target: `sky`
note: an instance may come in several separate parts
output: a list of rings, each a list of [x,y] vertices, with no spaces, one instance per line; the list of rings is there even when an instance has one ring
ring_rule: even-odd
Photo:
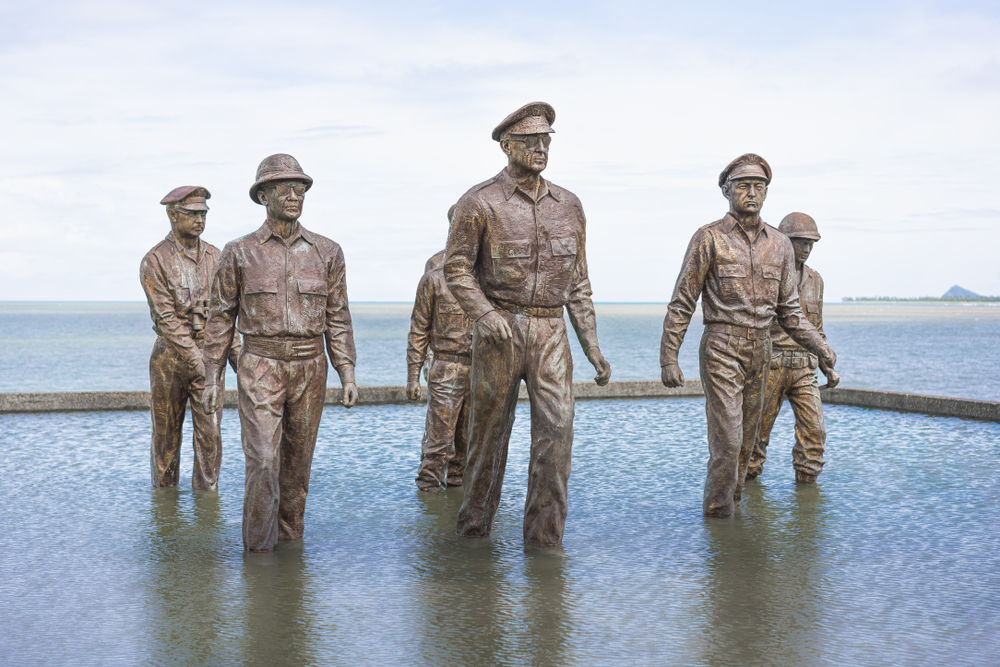
[[[775,226],[787,212],[803,211],[816,218],[822,236],[809,263],[825,277],[827,302],[851,295],[939,296],[955,283],[980,294],[1000,295],[1000,160],[1000,4],[983,2],[758,2],[343,3],[339,2],[83,2],[5,3],[0,14],[0,200],[0,300],[143,300],[137,273],[141,257],[170,231],[160,198],[179,185],[205,185],[212,194],[204,239],[218,247],[259,227],[265,211],[248,197],[258,163],[271,153],[291,153],[315,181],[304,204],[303,225],[342,244],[353,301],[412,300],[425,260],[445,245],[447,210],[466,190],[498,173],[507,162],[490,132],[509,113],[529,101],[549,101],[557,112],[546,178],[580,196],[588,219],[588,257],[595,302],[668,302],[688,240],[699,227],[722,217],[729,208],[717,185],[719,172],[746,151],[763,155],[774,171],[762,217]]]

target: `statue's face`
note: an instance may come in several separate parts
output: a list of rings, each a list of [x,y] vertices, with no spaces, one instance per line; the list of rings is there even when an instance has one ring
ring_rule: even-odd
[[[512,163],[524,169],[540,173],[546,168],[551,137],[548,133],[541,134],[519,135],[512,135],[501,143],[505,153],[509,156]]]
[[[301,215],[306,189],[306,184],[300,181],[292,180],[281,180],[268,184],[257,193],[261,202],[267,209],[269,217],[290,222],[297,220]]]
[[[791,241],[794,249],[795,261],[798,264],[803,264],[808,259],[814,244],[814,240],[803,238],[792,238]]]
[[[179,208],[173,208],[168,210],[168,215],[175,235],[185,238],[198,238],[204,230],[206,221],[206,211],[190,211]]]
[[[727,182],[725,195],[730,201],[733,208],[737,213],[743,215],[759,213],[766,198],[767,186],[763,179],[753,178],[745,178]]]

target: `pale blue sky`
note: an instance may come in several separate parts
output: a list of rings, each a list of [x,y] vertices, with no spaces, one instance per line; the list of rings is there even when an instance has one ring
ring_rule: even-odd
[[[816,217],[824,237],[810,262],[826,279],[828,300],[864,294],[939,295],[955,283],[985,294],[1000,294],[1000,210],[996,156],[1000,147],[1000,14],[995,3],[672,3],[295,3],[56,3],[0,9],[0,123],[7,129],[0,152],[0,299],[142,299],[136,271],[142,255],[169,231],[160,198],[178,184],[205,185],[213,194],[205,239],[219,246],[259,226],[264,214],[246,195],[259,160],[275,151],[293,153],[316,182],[307,199],[302,223],[344,245],[352,300],[411,300],[425,258],[444,245],[446,209],[469,187],[494,175],[506,162],[489,132],[508,113],[527,101],[546,100],[556,107],[557,117],[547,177],[579,195],[588,214],[589,256],[596,301],[666,301],[691,233],[726,212],[715,179],[730,159],[750,150],[765,156],[775,173],[763,216],[775,226],[788,211],[804,211]]]

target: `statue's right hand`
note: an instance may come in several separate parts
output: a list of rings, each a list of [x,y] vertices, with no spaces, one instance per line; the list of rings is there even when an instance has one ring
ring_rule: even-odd
[[[476,322],[476,326],[480,328],[479,334],[490,344],[497,344],[512,338],[512,331],[509,325],[505,319],[495,311],[490,311],[484,315]]]
[[[673,388],[682,386],[684,383],[684,377],[681,368],[676,364],[668,364],[661,367],[661,382],[667,387]]]
[[[214,414],[218,409],[220,402],[220,395],[221,393],[219,385],[214,384],[205,386],[202,398],[202,406],[206,414]]]
[[[419,380],[408,381],[406,388],[406,398],[411,401],[416,401],[420,399],[421,391]]]

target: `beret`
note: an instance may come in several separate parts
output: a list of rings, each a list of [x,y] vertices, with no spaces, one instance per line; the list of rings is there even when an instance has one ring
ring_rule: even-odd
[[[493,130],[492,135],[493,140],[500,141],[501,136],[509,130],[511,134],[532,134],[551,133],[556,132],[550,127],[555,119],[555,112],[552,106],[544,102],[533,102],[523,106],[509,115]]]
[[[286,154],[275,154],[264,159],[258,167],[255,182],[249,190],[250,197],[255,203],[260,204],[257,194],[261,187],[268,182],[280,180],[297,180],[305,183],[307,191],[313,185],[313,179],[305,174],[298,162],[293,156]]]
[[[757,178],[762,179],[769,184],[772,176],[771,168],[766,161],[758,155],[751,153],[747,153],[733,160],[721,173],[719,179],[719,188],[723,187],[728,180],[733,180],[743,178]]]
[[[205,211],[209,210],[205,201],[212,196],[206,188],[198,186],[182,186],[172,190],[159,202],[164,205],[173,204],[182,204],[181,208],[194,211],[201,210]]]

